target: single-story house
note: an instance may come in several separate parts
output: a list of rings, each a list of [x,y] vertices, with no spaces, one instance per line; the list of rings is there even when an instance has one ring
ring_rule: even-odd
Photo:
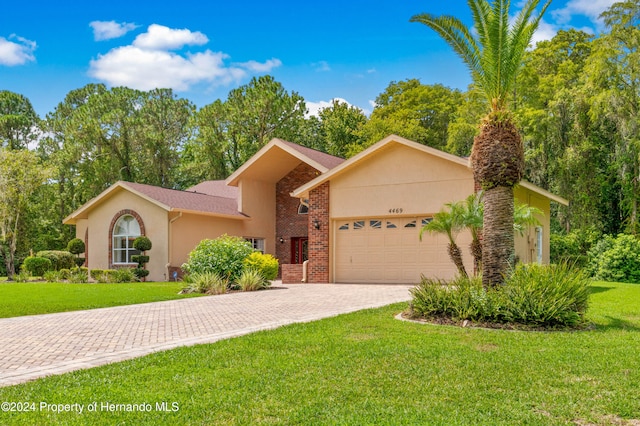
[[[473,174],[465,159],[392,135],[347,160],[279,139],[273,139],[224,181],[207,181],[183,191],[129,182],[117,182],[66,218],[63,223],[76,226],[76,235],[86,242],[87,267],[97,269],[131,266],[132,242],[139,235],[147,235],[153,243],[148,266],[150,280],[171,280],[178,274],[189,253],[201,240],[227,234],[245,237],[257,249],[276,256],[282,266],[283,282],[390,283],[417,283],[422,274],[446,279],[455,275],[456,269],[448,257],[446,236],[426,234],[419,240],[419,230],[448,202],[463,200],[474,191]],[[516,252],[521,262],[549,262],[549,215],[551,202],[567,205],[566,200],[523,180],[515,190],[516,198],[545,212],[540,226],[532,227],[522,236],[516,234]],[[472,259],[466,250],[471,239],[467,231],[458,235],[458,243],[464,250],[468,270],[472,270]]]

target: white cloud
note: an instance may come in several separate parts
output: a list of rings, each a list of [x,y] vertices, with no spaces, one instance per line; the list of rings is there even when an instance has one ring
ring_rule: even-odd
[[[0,65],[13,66],[22,65],[28,62],[35,61],[35,57],[33,53],[37,46],[35,42],[13,34],[8,38],[0,37]]]
[[[125,23],[127,22],[118,23],[114,21],[92,21],[89,25],[93,28],[94,34],[94,38],[96,41],[100,41],[118,38],[139,27],[139,26],[132,23]]]
[[[619,0],[569,0],[564,8],[558,9],[551,12],[551,14],[558,24],[568,24],[576,14],[587,17],[590,21],[599,26],[603,25],[598,16],[612,5]]]
[[[533,35],[531,42],[532,47],[535,47],[538,42],[543,41],[550,40],[557,34],[558,30],[558,26],[547,22],[544,19],[540,21],[537,29]]]
[[[311,64],[315,69],[318,72],[327,72],[331,71],[331,69],[328,62],[326,61],[321,61]]]
[[[137,36],[132,44],[115,48],[91,61],[89,75],[112,86],[126,86],[141,90],[150,90],[156,88],[172,88],[177,91],[188,91],[192,85],[205,82],[213,86],[241,80],[251,73],[266,72],[281,65],[281,60],[274,58],[262,63],[252,60],[247,62],[228,65],[224,62],[230,57],[223,52],[214,52],[208,49],[203,52],[176,53],[171,51],[189,45],[202,45],[207,43],[208,39],[203,33],[182,29],[174,29],[154,24],[146,32]]]
[[[264,63],[260,63],[256,61],[252,60],[247,62],[237,64],[237,65],[247,69],[250,71],[259,73],[264,72],[268,72],[275,68],[276,68],[282,65],[282,63],[279,59],[273,58],[268,60]]]
[[[205,45],[209,40],[202,32],[192,32],[187,29],[174,29],[164,26],[156,24],[152,24],[148,28],[147,32],[137,36],[133,43],[133,45],[142,49],[159,50],[168,50],[179,49],[187,45]]]
[[[306,106],[308,111],[306,117],[314,116],[318,117],[321,110],[327,108],[332,107],[334,101],[341,103],[346,103],[349,107],[353,106],[362,110],[365,115],[369,116],[372,111],[355,106],[351,104],[343,98],[334,98],[329,101],[323,101],[315,102],[305,101]],[[369,101],[370,105],[374,105],[373,101]]]

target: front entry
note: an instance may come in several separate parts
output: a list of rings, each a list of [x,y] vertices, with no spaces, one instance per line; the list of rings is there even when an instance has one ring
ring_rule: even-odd
[[[292,237],[291,240],[291,264],[301,264],[308,259],[308,237]]]

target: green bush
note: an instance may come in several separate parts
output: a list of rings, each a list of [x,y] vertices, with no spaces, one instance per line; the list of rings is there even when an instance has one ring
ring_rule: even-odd
[[[242,272],[244,259],[250,255],[253,251],[251,244],[242,238],[228,235],[224,235],[220,237],[212,240],[208,239],[201,241],[195,249],[190,252],[187,262],[181,266],[187,274],[204,273],[214,273],[231,282],[236,281]]]
[[[79,238],[73,238],[67,245],[67,251],[75,255],[78,255],[85,252],[86,249],[85,244],[83,240]]]
[[[52,263],[50,259],[43,257],[38,257],[30,256],[24,259],[23,268],[31,274],[32,276],[43,277],[46,272],[52,269]]]
[[[550,254],[551,262],[556,263],[565,263],[570,265],[574,265],[578,267],[585,267],[588,262],[588,252],[601,238],[601,233],[593,228],[574,230],[567,234],[562,234],[552,233],[550,236]]]
[[[228,290],[228,286],[229,282],[218,274],[211,272],[198,273],[188,274],[183,277],[183,281],[187,286],[183,288],[182,293],[197,293],[220,294],[226,293]]]
[[[277,277],[279,264],[277,259],[271,255],[255,251],[243,260],[244,269],[254,269],[260,272],[265,280],[273,280]]]
[[[68,268],[64,268],[57,271],[60,280],[67,280],[69,279],[71,274],[71,270]]]
[[[117,283],[127,283],[139,281],[138,280],[132,268],[118,268],[112,272],[113,281]]]
[[[139,268],[133,268],[133,273],[135,277],[139,280],[141,280],[144,278],[149,275],[149,271],[145,269],[141,268],[137,267]]]
[[[140,236],[135,239],[133,243],[133,247],[137,250],[138,250],[142,252],[149,250],[152,248],[152,243],[150,239],[148,237],[144,236]]]
[[[59,271],[49,270],[44,273],[43,277],[45,281],[51,283],[55,282],[59,282],[61,280]]]
[[[250,268],[245,268],[240,275],[237,280],[237,284],[242,291],[254,291],[261,290],[266,288],[270,285],[270,281],[266,280],[262,274],[258,269]]]
[[[14,278],[15,282],[21,283],[25,283],[29,281],[30,276],[29,272],[23,269],[18,273],[14,274]]]
[[[58,271],[62,269],[70,269],[75,266],[74,255],[67,251],[49,250],[44,250],[46,251],[41,251],[36,254],[37,257],[44,257],[49,259],[52,263],[53,268]]]
[[[134,262],[140,265],[143,265],[149,262],[149,256],[143,255],[135,255],[131,256],[132,263],[133,262]]]
[[[76,267],[81,267],[83,266],[85,262],[85,258],[81,257],[76,257],[75,256],[74,261]]]
[[[85,268],[73,268],[70,272],[69,278],[68,279],[69,283],[88,283],[89,281],[89,277],[88,270]]]
[[[514,272],[507,280],[503,290],[503,309],[501,313],[506,322],[540,326],[574,326],[581,323],[588,306],[589,281],[585,274],[579,270],[563,265],[544,266],[535,264],[519,265]]]
[[[583,322],[588,303],[589,280],[581,270],[563,265],[544,266],[535,264],[518,265],[502,287],[483,289],[480,278],[458,278],[449,283],[439,280],[423,278],[422,282],[411,291],[412,297],[410,308],[410,315],[429,318],[447,318],[454,321],[470,320],[481,323],[516,324],[538,327],[555,327],[578,326]]]
[[[588,270],[592,275],[598,279],[609,281],[640,283],[640,240],[631,235],[620,234],[615,238],[607,236],[595,245],[589,253],[589,263]]]

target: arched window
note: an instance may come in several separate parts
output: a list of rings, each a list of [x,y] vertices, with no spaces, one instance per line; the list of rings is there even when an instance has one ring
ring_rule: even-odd
[[[118,219],[113,228],[113,242],[112,246],[113,254],[113,264],[127,264],[132,263],[131,256],[141,253],[133,248],[133,241],[141,235],[140,225],[134,216],[130,215],[123,215]]]

